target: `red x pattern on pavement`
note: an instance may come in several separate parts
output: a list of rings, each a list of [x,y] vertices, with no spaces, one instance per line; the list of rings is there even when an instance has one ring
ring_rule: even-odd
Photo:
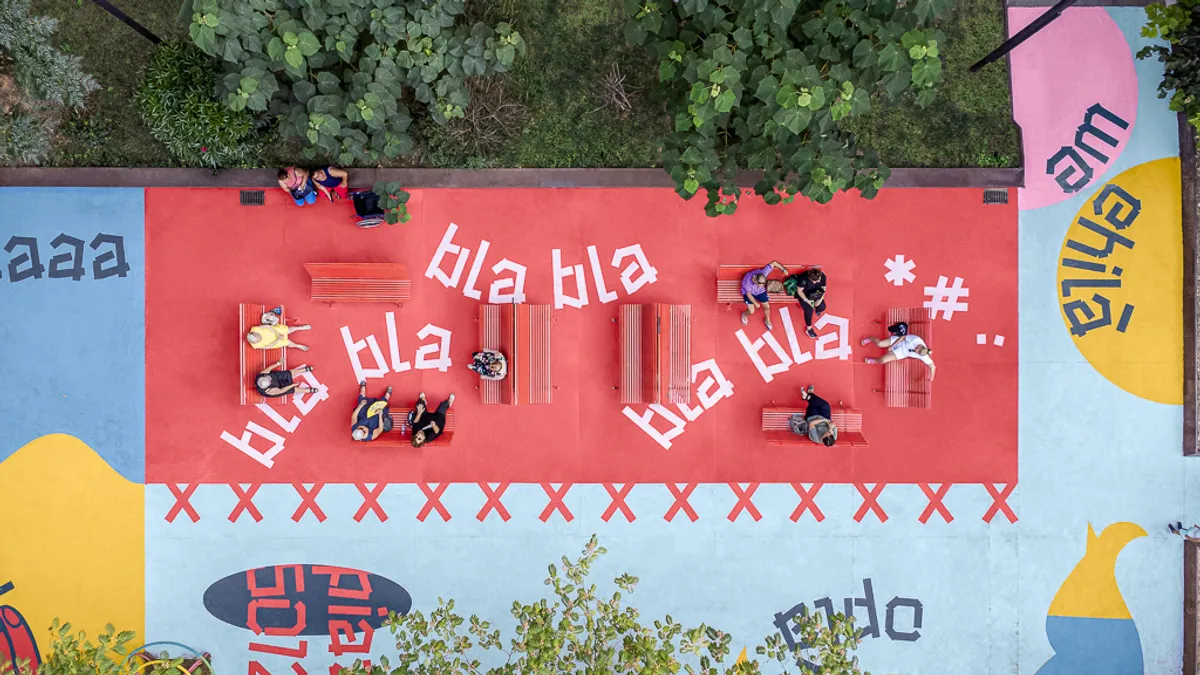
[[[748,488],[742,489],[738,483],[728,483],[729,487],[732,489],[738,501],[730,512],[727,517],[730,522],[735,522],[743,510],[747,512],[755,522],[761,521],[762,515],[752,502],[753,495],[759,487],[759,483],[751,483]]]
[[[675,484],[667,483],[666,486],[671,493],[675,500],[664,516],[664,520],[671,522],[677,513],[682,509],[692,523],[699,519],[697,514],[689,503],[690,496],[698,484],[694,483],[689,483],[681,490]]]
[[[438,513],[442,518],[444,522],[448,522],[452,517],[441,501],[442,496],[450,483],[443,482],[435,488],[431,488],[428,483],[419,483],[418,486],[426,498],[426,502],[417,515],[417,521],[424,522],[432,510],[436,509]]]
[[[501,502],[501,498],[509,486],[509,483],[500,483],[498,487],[494,490],[486,483],[481,483],[477,483],[483,491],[487,500],[477,515],[477,519],[482,523],[493,509],[501,518],[506,523],[511,518],[510,514]]]
[[[853,519],[857,522],[861,522],[868,510],[873,511],[881,523],[888,521],[888,516],[878,503],[878,499],[887,483],[880,482],[869,490],[862,483],[856,483],[855,486],[859,493],[864,499],[863,503],[856,512]]]
[[[325,485],[324,483],[315,483],[312,488],[305,488],[302,483],[292,483],[293,487],[301,498],[301,502],[291,517],[294,522],[299,522],[309,510],[312,512],[319,522],[323,522],[327,519],[325,514],[316,502],[316,498]]]
[[[608,522],[615,513],[619,509],[629,523],[635,521],[635,516],[631,509],[627,504],[625,500],[635,485],[635,483],[625,483],[620,490],[617,490],[613,484],[606,483],[602,485],[612,500],[610,504],[600,517],[604,522]]]
[[[374,512],[380,522],[386,522],[388,518],[387,514],[378,503],[377,499],[381,496],[384,490],[388,484],[385,482],[376,484],[374,488],[368,489],[366,485],[361,483],[355,483],[356,487],[363,498],[363,502],[353,517],[356,522],[361,522],[368,512]]]
[[[918,519],[920,523],[925,524],[935,511],[940,514],[947,523],[952,522],[954,518],[942,501],[952,485],[951,483],[943,483],[936,491],[931,488],[929,484],[919,483],[918,485],[929,501],[927,505],[921,514]]]
[[[253,503],[253,498],[260,488],[261,484],[252,484],[247,490],[243,490],[239,484],[235,483],[230,483],[229,485],[237,497],[238,502],[228,517],[229,522],[236,522],[243,512],[248,512],[255,522],[261,522],[263,518],[262,514]]]
[[[1018,519],[1016,515],[1012,510],[1007,503],[1008,498],[1016,488],[1016,483],[1008,484],[1002,490],[998,490],[994,485],[985,483],[984,486],[988,493],[993,499],[993,503],[984,515],[982,519],[989,524],[998,511],[1003,512],[1008,519],[1010,523],[1015,523]]]
[[[824,484],[822,483],[814,483],[811,488],[805,489],[802,484],[792,482],[792,486],[800,498],[800,502],[789,518],[796,523],[803,515],[805,511],[810,511],[815,519],[819,524],[826,518],[815,502],[815,497]]]
[[[539,518],[542,522],[546,522],[556,510],[560,512],[566,522],[570,522],[575,518],[566,506],[563,501],[572,484],[568,483],[560,484],[560,488],[556,490],[548,483],[542,483],[541,486],[549,498],[549,502],[540,514]]]
[[[190,503],[190,499],[195,492],[199,484],[184,484],[182,490],[178,485],[172,484],[166,485],[171,493],[177,500],[165,517],[166,522],[173,522],[182,509],[194,523],[199,521],[199,516]]]

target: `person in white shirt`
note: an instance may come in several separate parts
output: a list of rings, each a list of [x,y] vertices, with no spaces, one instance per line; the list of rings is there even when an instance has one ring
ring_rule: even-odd
[[[907,334],[907,325],[900,324],[888,329],[893,334],[884,339],[870,338],[864,338],[860,344],[864,345],[873,344],[888,351],[879,358],[866,358],[865,362],[869,364],[883,364],[908,358],[916,358],[930,367],[930,382],[934,379],[936,367],[931,356],[932,351],[920,336]],[[901,326],[904,328],[892,330]]]

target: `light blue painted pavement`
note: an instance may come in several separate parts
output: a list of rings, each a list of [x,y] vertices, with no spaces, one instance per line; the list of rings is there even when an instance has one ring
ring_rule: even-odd
[[[210,617],[199,602],[209,583],[252,567],[288,563],[338,564],[384,575],[408,589],[417,608],[430,608],[438,596],[455,598],[458,608],[502,622],[513,599],[541,598],[546,565],[565,555],[576,555],[593,531],[610,551],[594,575],[601,582],[626,571],[642,578],[635,602],[648,617],[669,614],[688,623],[708,622],[731,632],[738,643],[753,647],[775,631],[775,614],[828,597],[841,612],[844,598],[863,598],[863,579],[871,578],[881,638],[867,639],[860,652],[865,665],[875,673],[979,673],[980,664],[991,664],[991,672],[1010,672],[1016,656],[1014,591],[1017,559],[1016,528],[998,514],[989,526],[981,520],[993,500],[979,485],[954,486],[944,500],[955,521],[946,524],[936,512],[924,526],[917,520],[928,501],[915,485],[888,485],[880,500],[890,519],[881,524],[869,513],[860,525],[851,519],[862,500],[852,486],[826,485],[816,499],[826,519],[819,525],[808,512],[796,524],[789,519],[799,500],[789,485],[762,485],[752,498],[762,520],[754,522],[744,513],[735,524],[726,519],[737,500],[727,485],[700,485],[690,499],[699,519],[693,523],[681,511],[670,524],[662,519],[673,500],[665,486],[637,485],[626,499],[636,521],[627,524],[618,510],[607,524],[600,519],[611,500],[601,485],[574,485],[564,500],[574,519],[567,524],[557,512],[544,523],[538,518],[549,501],[540,485],[511,484],[502,500],[512,519],[503,524],[493,512],[483,524],[475,518],[487,500],[476,485],[451,484],[442,499],[452,518],[447,524],[433,510],[424,523],[415,520],[426,499],[415,485],[388,485],[378,501],[390,518],[384,524],[368,513],[360,524],[352,521],[363,500],[353,485],[325,485],[317,500],[328,519],[320,524],[310,512],[297,523],[290,520],[301,499],[290,485],[262,485],[254,501],[265,519],[257,524],[246,513],[233,525],[227,519],[238,501],[227,485],[200,486],[191,500],[201,519],[194,524],[182,513],[170,524],[163,519],[176,500],[162,485],[149,485],[147,492],[147,625],[150,639],[186,633],[225,663],[247,660],[249,631],[232,628]],[[922,605],[921,637],[912,643],[886,637],[887,603],[896,597],[917,599]],[[312,639],[306,668],[329,664],[328,639]],[[901,606],[893,611],[893,630],[911,632],[913,611]],[[1008,502],[1019,511],[1016,494]],[[866,609],[855,609],[865,623]]]
[[[14,236],[36,237],[41,264],[46,268],[42,278],[13,282],[8,263],[27,250],[21,245],[0,256],[0,372],[3,376],[3,391],[0,395],[0,461],[39,436],[60,431],[82,439],[124,477],[135,482],[144,481],[144,409],[145,316],[144,191],[140,189],[49,189],[0,188],[0,248]],[[115,248],[105,244],[94,250],[89,246],[100,233],[122,237],[129,271],[124,278],[115,276],[98,280],[93,277],[93,259]],[[50,243],[62,233],[84,241],[84,277],[79,281],[49,277],[52,256],[73,252],[74,247],[65,243],[55,250]]]
[[[1066,232],[1075,215],[1106,181],[1141,163],[1179,155],[1176,117],[1155,94],[1162,67],[1155,61],[1138,61],[1139,95],[1138,116],[1128,147],[1107,173],[1075,197],[1050,207],[1020,212],[1020,433],[1019,478],[1022,496],[1020,518],[1020,673],[1035,673],[1053,655],[1046,633],[1047,610],[1060,585],[1084,554],[1088,522],[1099,532],[1112,522],[1129,521],[1141,525],[1151,536],[1133,540],[1117,559],[1116,580],[1140,634],[1146,674],[1179,671],[1182,639],[1182,541],[1166,532],[1166,523],[1200,513],[1184,506],[1194,504],[1199,466],[1181,456],[1182,407],[1150,402],[1121,390],[1098,373],[1074,347],[1061,316],[1056,285],[1057,263]],[[1141,8],[1109,8],[1135,52],[1148,42],[1138,35],[1146,16]]]

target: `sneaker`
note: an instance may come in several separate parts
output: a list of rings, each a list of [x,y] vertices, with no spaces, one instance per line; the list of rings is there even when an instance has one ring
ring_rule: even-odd
[[[385,399],[390,398],[391,394],[392,394],[393,388],[390,386],[388,386],[385,391],[385,395],[384,397]]]
[[[871,344],[872,340],[871,338],[863,338],[860,343],[861,345],[865,346]]]
[[[877,361],[877,359],[869,357],[865,359],[865,363],[870,364],[875,364]]]
[[[767,329],[769,331],[773,330],[773,325],[770,319],[765,319],[764,322]]]
[[[1174,534],[1178,534],[1179,532],[1179,528],[1178,528],[1173,524],[1169,524],[1168,527],[1169,531]]]
[[[453,407],[455,399],[455,394],[451,393],[448,397],[447,399],[450,405],[450,407]]]
[[[811,338],[816,339],[817,335],[813,327],[808,327],[806,331],[806,335]]]
[[[743,312],[741,316],[741,321],[743,325],[748,325],[748,314],[747,312]]]

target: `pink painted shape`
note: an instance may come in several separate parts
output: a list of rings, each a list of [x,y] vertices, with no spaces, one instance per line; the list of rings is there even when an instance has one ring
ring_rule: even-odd
[[[1080,157],[1090,165],[1094,173],[1090,182],[1079,191],[1085,191],[1099,184],[1101,177],[1123,151],[1134,127],[1138,98],[1137,78],[1131,50],[1120,29],[1105,9],[1100,7],[1069,8],[1063,15],[1014,51],[1011,56],[1013,84],[1014,119],[1022,128],[1026,170],[1026,186],[1019,191],[1019,209],[1027,210],[1056,204],[1079,192],[1066,194],[1054,178],[1074,163],[1070,158],[1059,162],[1055,174],[1047,174],[1047,161],[1064,146],[1073,146],[1076,130],[1083,122],[1087,109],[1097,103],[1127,122],[1129,126],[1123,130],[1096,116],[1092,121],[1098,128],[1118,139],[1118,146],[1112,147],[1089,135],[1089,144],[1109,157],[1105,163],[1076,147]],[[1009,33],[1017,32],[1046,10],[1042,8],[1009,8]],[[1081,174],[1075,173],[1070,182],[1077,180]]]

